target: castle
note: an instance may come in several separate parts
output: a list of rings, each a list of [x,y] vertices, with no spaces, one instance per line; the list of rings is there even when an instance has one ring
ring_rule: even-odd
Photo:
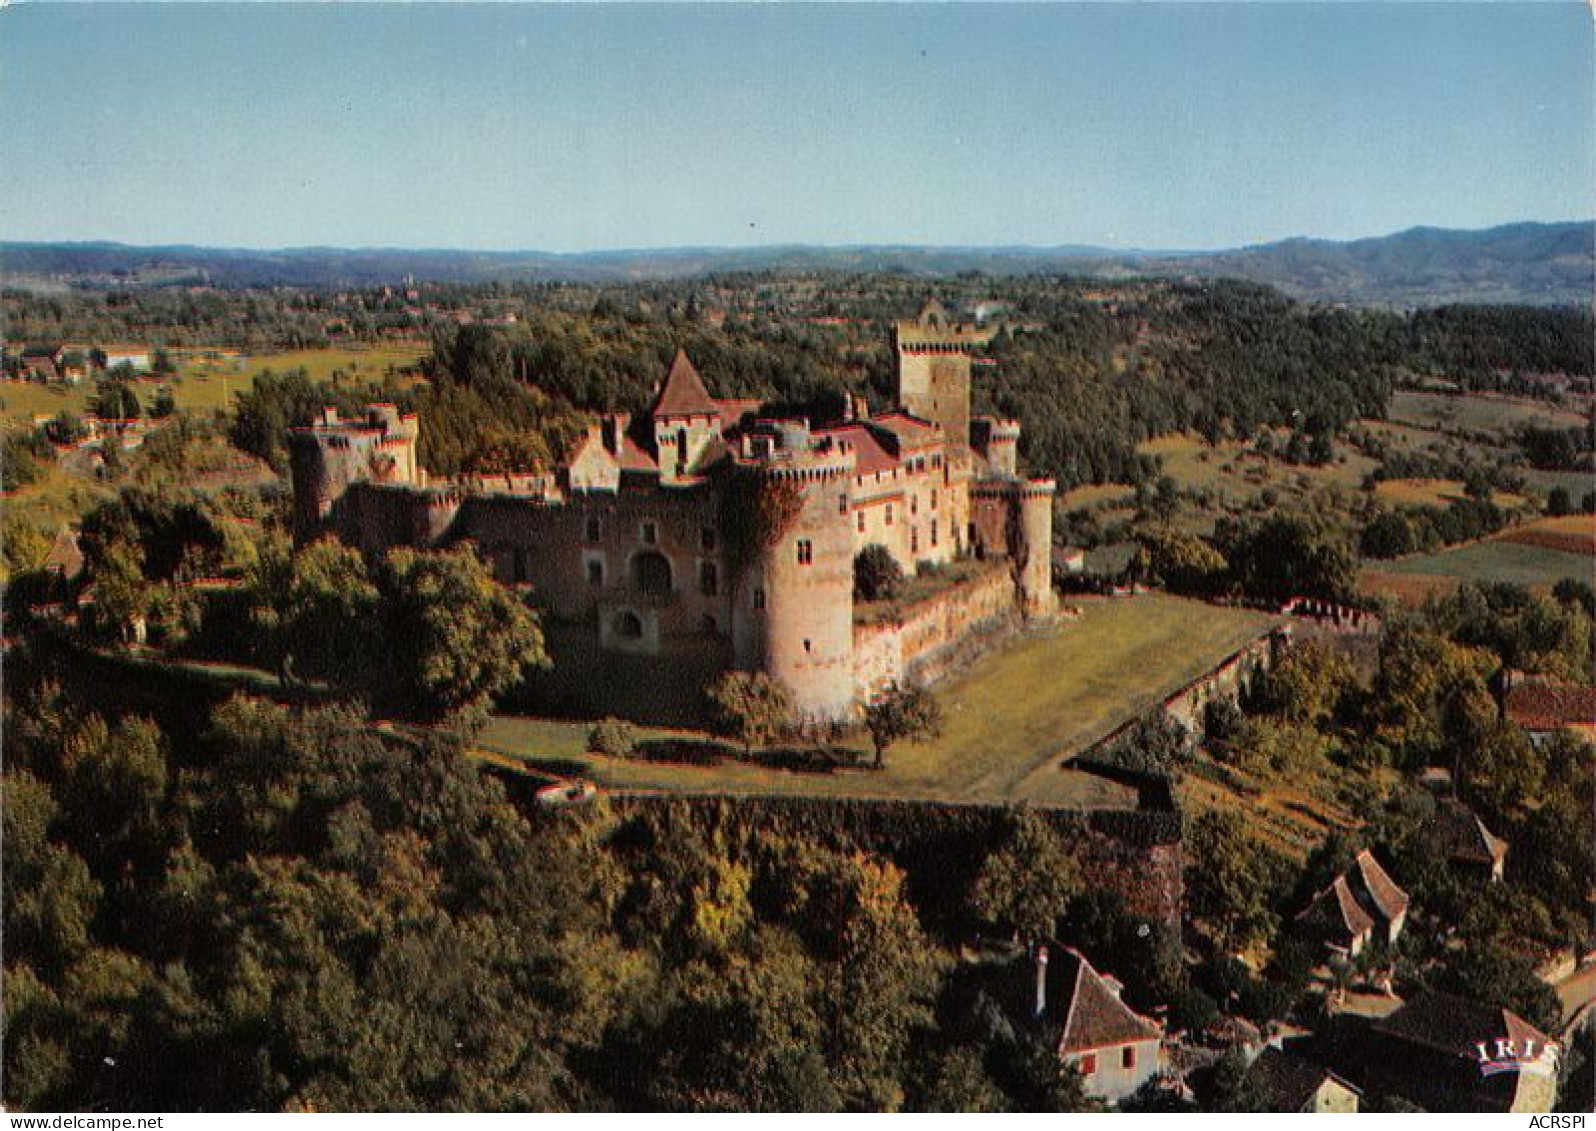
[[[1049,618],[1057,609],[1051,579],[1053,481],[1022,477],[1017,464],[1018,422],[970,414],[972,355],[990,333],[952,322],[936,305],[894,327],[899,399],[894,410],[867,418],[854,401],[843,419],[816,426],[804,419],[761,419],[758,401],[714,399],[685,353],[678,353],[646,415],[604,414],[553,474],[432,482],[417,460],[418,420],[389,405],[370,405],[362,419],[341,422],[332,411],[290,435],[296,538],[330,531],[367,552],[471,540],[502,583],[528,587],[544,613],[557,669],[562,662],[559,640],[598,655],[638,657],[637,679],[687,671],[762,670],[788,684],[800,715],[814,721],[845,719],[889,681],[915,679],[917,664],[992,617]],[[854,558],[872,543],[884,546],[908,574],[969,556],[997,563],[970,604],[943,611],[943,630],[887,641],[855,619]]]

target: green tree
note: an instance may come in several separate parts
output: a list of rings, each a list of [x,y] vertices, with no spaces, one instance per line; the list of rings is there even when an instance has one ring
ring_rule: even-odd
[[[1276,856],[1248,834],[1240,817],[1220,809],[1201,815],[1188,838],[1192,858],[1186,874],[1191,910],[1209,924],[1217,941],[1227,950],[1241,949],[1269,934],[1274,922],[1269,900],[1279,881],[1281,866]]]
[[[379,681],[387,709],[423,718],[474,717],[485,713],[499,695],[520,685],[528,671],[549,664],[537,615],[518,597],[498,583],[469,545],[442,551],[390,551],[377,577],[386,678]]]
[[[1047,818],[1029,809],[1021,809],[1010,812],[1002,842],[988,855],[977,874],[970,898],[972,909],[984,921],[1028,940],[1053,935],[1059,919],[1082,884],[1078,865]]]
[[[1131,568],[1133,575],[1148,583],[1164,585],[1174,592],[1204,595],[1214,593],[1222,586],[1227,568],[1227,561],[1211,544],[1199,537],[1161,528],[1141,531],[1137,536],[1138,546]]]
[[[854,592],[856,599],[863,601],[891,600],[900,592],[903,581],[903,572],[896,559],[886,547],[877,543],[872,543],[859,552],[854,559]]]
[[[102,420],[128,420],[138,418],[141,414],[141,408],[138,396],[126,380],[109,380],[101,383],[96,395],[95,404],[95,411]]]
[[[941,705],[929,691],[913,685],[901,686],[895,683],[865,706],[865,725],[872,739],[875,767],[880,769],[885,752],[891,745],[899,741],[919,741],[936,737],[941,733],[943,714]]]
[[[708,690],[707,694],[716,715],[716,723],[721,732],[742,743],[745,756],[751,755],[754,746],[765,744],[789,724],[793,708],[791,691],[784,683],[761,672],[741,672],[731,671],[719,678]]]

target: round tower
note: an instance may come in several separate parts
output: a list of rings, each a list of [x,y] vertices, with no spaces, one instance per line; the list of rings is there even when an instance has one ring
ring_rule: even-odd
[[[1027,618],[1047,618],[1057,613],[1057,597],[1052,584],[1052,533],[1053,507],[1056,485],[1053,480],[1035,479],[1026,482],[1018,492],[1019,519],[1018,526],[1023,544],[1015,552],[1018,568],[1018,581],[1022,606]]]
[[[763,540],[739,598],[739,619],[745,626],[738,634],[738,666],[760,670],[786,684],[792,690],[796,712],[801,721],[828,721],[846,718],[854,708],[853,606],[853,536],[845,504],[853,462],[849,457],[805,458],[787,466],[766,466],[746,472],[758,476],[765,499],[760,510],[785,514],[785,520]]]

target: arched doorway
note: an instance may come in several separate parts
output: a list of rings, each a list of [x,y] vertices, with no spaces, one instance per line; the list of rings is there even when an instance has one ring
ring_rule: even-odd
[[[654,595],[669,594],[672,590],[672,572],[669,560],[662,554],[652,551],[645,551],[636,555],[631,561],[631,586],[637,592]]]

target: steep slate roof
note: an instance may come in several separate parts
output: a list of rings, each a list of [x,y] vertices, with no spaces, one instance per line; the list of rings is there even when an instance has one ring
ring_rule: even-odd
[[[1349,943],[1369,931],[1374,925],[1373,917],[1358,902],[1345,875],[1336,878],[1329,886],[1318,893],[1303,912],[1298,915],[1297,921],[1324,932],[1333,938]]]
[[[701,377],[684,351],[679,349],[670,367],[658,397],[651,411],[655,419],[686,416],[717,416],[721,413],[718,405],[710,396]]]
[[[1060,1005],[1064,1020],[1059,1049],[1061,1053],[1083,1052],[1135,1042],[1161,1039],[1161,1031],[1151,1020],[1136,1013],[1124,1004],[1105,980],[1077,950],[1061,948],[1056,959],[1065,993]]]
[[[1421,991],[1400,1008],[1374,1024],[1375,1030],[1402,1041],[1420,1045],[1473,1062],[1479,1058],[1476,1047],[1482,1041],[1492,1048],[1497,1039],[1512,1040],[1520,1049],[1529,1038],[1542,1047],[1550,1039],[1513,1012],[1445,993]]]
[[[1359,1091],[1326,1068],[1274,1046],[1264,1048],[1245,1074],[1246,1085],[1270,1112],[1298,1112],[1306,1107],[1320,1087],[1328,1080],[1333,1079],[1351,1092]]]
[[[1459,801],[1448,799],[1439,802],[1432,824],[1438,843],[1449,860],[1457,860],[1493,866],[1504,857],[1509,847],[1507,842],[1491,833],[1475,813]]]
[[[1407,909],[1409,902],[1408,894],[1397,886],[1368,850],[1364,849],[1357,854],[1351,872],[1360,878],[1362,890],[1371,898],[1375,909],[1388,921],[1393,920]]]
[[[1527,730],[1549,731],[1572,725],[1596,725],[1596,687],[1569,682],[1543,676],[1524,675],[1515,673],[1505,697],[1505,711],[1510,720]]]

